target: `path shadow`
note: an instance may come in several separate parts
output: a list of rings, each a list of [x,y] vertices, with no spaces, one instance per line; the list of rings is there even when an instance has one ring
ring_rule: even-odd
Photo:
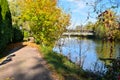
[[[36,57],[34,58],[37,61],[37,64],[30,68],[28,68],[23,71],[23,70],[19,69],[17,71],[14,72],[14,75],[12,76],[13,77],[13,80],[53,80],[53,78],[51,77],[51,74],[48,69],[43,64],[41,64],[44,60],[41,59],[41,58],[38,58]],[[13,66],[17,66],[17,65],[13,65]],[[26,71],[28,71],[27,73]],[[32,64],[32,63],[31,63]],[[25,71],[25,72],[24,71]]]
[[[25,44],[24,46],[22,42],[18,42],[20,43],[12,43],[8,45],[5,49],[0,55],[0,59],[4,58],[4,57],[8,56],[12,53],[15,52],[20,49],[26,46]]]
[[[4,50],[4,52],[1,53],[1,55],[0,55],[0,59],[4,58],[3,60],[0,61],[0,66],[4,65],[4,64],[7,64],[7,63],[12,61],[12,57],[14,57],[15,56],[15,54],[13,54],[13,53],[26,46],[26,45],[23,45],[23,43],[22,42],[19,42],[19,43],[13,43],[13,44],[10,44],[6,47],[6,49]],[[5,57],[5,58],[4,57]]]
[[[16,54],[9,54],[0,64],[0,66],[5,64],[11,61],[12,61],[12,57],[16,56],[14,55]]]

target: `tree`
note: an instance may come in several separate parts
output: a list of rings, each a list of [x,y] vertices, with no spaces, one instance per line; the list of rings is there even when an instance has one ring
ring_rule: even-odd
[[[13,34],[13,38],[12,42],[17,42],[22,41],[24,36],[23,35],[22,29],[24,28],[20,29],[20,28],[23,22],[20,18],[19,15],[20,17],[20,10],[17,4],[16,5],[17,1],[15,0],[10,0],[9,3],[9,7],[11,12],[12,22]]]
[[[116,39],[116,30],[119,30],[117,29],[118,25],[118,24],[116,20],[116,16],[114,12],[111,10],[107,10],[105,11],[98,16],[98,20],[95,25],[95,28],[96,36],[99,36],[101,38],[112,39],[112,40]]]
[[[86,29],[90,30],[94,30],[94,23],[90,22],[88,22],[85,26]]]
[[[12,24],[11,14],[9,8],[7,0],[0,0],[0,52],[3,50],[8,43],[12,42],[13,33]]]
[[[55,41],[59,38],[60,38],[61,34],[66,30],[66,28],[69,24],[70,16],[62,11],[59,7],[55,6],[57,5],[57,0],[20,0],[19,2],[18,0],[18,5],[20,5],[19,8],[20,6],[20,11],[21,13],[20,18],[24,20],[24,21],[28,21],[30,26],[31,31],[34,37],[38,43],[45,45],[53,45]]]

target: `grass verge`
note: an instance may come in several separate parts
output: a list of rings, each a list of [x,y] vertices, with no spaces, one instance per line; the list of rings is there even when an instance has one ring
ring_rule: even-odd
[[[45,47],[40,47],[40,51],[43,51],[41,52],[45,60],[48,62],[50,70],[54,71],[55,69],[55,71],[59,76],[59,80],[94,80],[92,78],[88,76],[89,74],[80,67],[76,65],[72,62],[70,61],[64,56],[55,52],[53,52],[51,48]]]

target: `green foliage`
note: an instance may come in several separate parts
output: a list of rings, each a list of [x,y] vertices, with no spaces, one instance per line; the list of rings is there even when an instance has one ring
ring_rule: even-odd
[[[24,30],[24,38],[28,38],[30,36],[30,32],[26,30]]]
[[[110,10],[106,10],[106,11],[100,14],[98,18],[98,20],[95,24],[94,26],[94,30],[96,34],[95,34],[97,38],[103,39],[107,39],[116,40],[120,39],[119,33],[120,35],[120,30],[118,29],[119,25],[118,20],[117,22],[117,18],[114,12]]]
[[[115,40],[116,39],[120,40],[120,31],[119,30],[115,30],[114,32],[115,36]]]
[[[96,37],[102,39],[108,36],[106,36],[106,31],[107,31],[103,24],[94,25],[97,27],[94,29],[96,34],[94,35],[98,36]]]
[[[94,30],[94,24],[92,22],[88,22],[84,27],[86,29],[90,30]]]
[[[11,13],[10,13],[7,0],[0,0],[0,53],[1,51],[1,50],[5,48],[6,45],[10,42],[12,42],[13,30],[12,32],[13,29],[12,28],[11,17]]]
[[[23,20],[29,22],[30,29],[33,35],[36,40],[36,42],[44,45],[53,45],[55,41],[59,38],[60,38],[61,34],[66,30],[66,26],[70,25],[69,24],[70,16],[62,11],[61,9],[57,7],[57,0],[35,0],[37,1],[31,0],[20,0],[22,1],[18,1],[17,4],[20,5],[19,8],[21,12],[20,17]]]
[[[17,42],[22,41],[24,36],[23,32],[19,29],[19,26],[15,25],[13,25],[13,35],[14,33],[13,38],[13,42]]]
[[[107,80],[119,80],[120,78],[120,60],[118,59],[113,60],[111,61],[111,65],[107,65],[105,66],[109,69],[105,72],[107,73],[100,79]]]
[[[0,52],[4,49],[7,44],[11,42],[15,42],[21,40],[22,40],[23,37],[21,31],[17,28],[13,26],[12,28],[12,23],[11,14],[9,8],[9,6],[7,0],[0,0]]]

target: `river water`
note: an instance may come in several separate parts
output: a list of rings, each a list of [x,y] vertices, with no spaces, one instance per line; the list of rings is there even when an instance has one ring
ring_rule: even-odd
[[[81,66],[84,70],[87,70],[95,72],[105,72],[106,70],[105,64],[106,65],[110,65],[110,61],[105,59],[111,59],[118,58],[120,55],[120,43],[111,42],[107,41],[101,41],[90,39],[83,38],[85,39],[78,37],[64,37],[60,39],[59,39],[56,45],[53,49],[54,51],[62,54],[66,56],[72,61],[76,63],[76,64]],[[100,59],[102,58],[103,60]]]

